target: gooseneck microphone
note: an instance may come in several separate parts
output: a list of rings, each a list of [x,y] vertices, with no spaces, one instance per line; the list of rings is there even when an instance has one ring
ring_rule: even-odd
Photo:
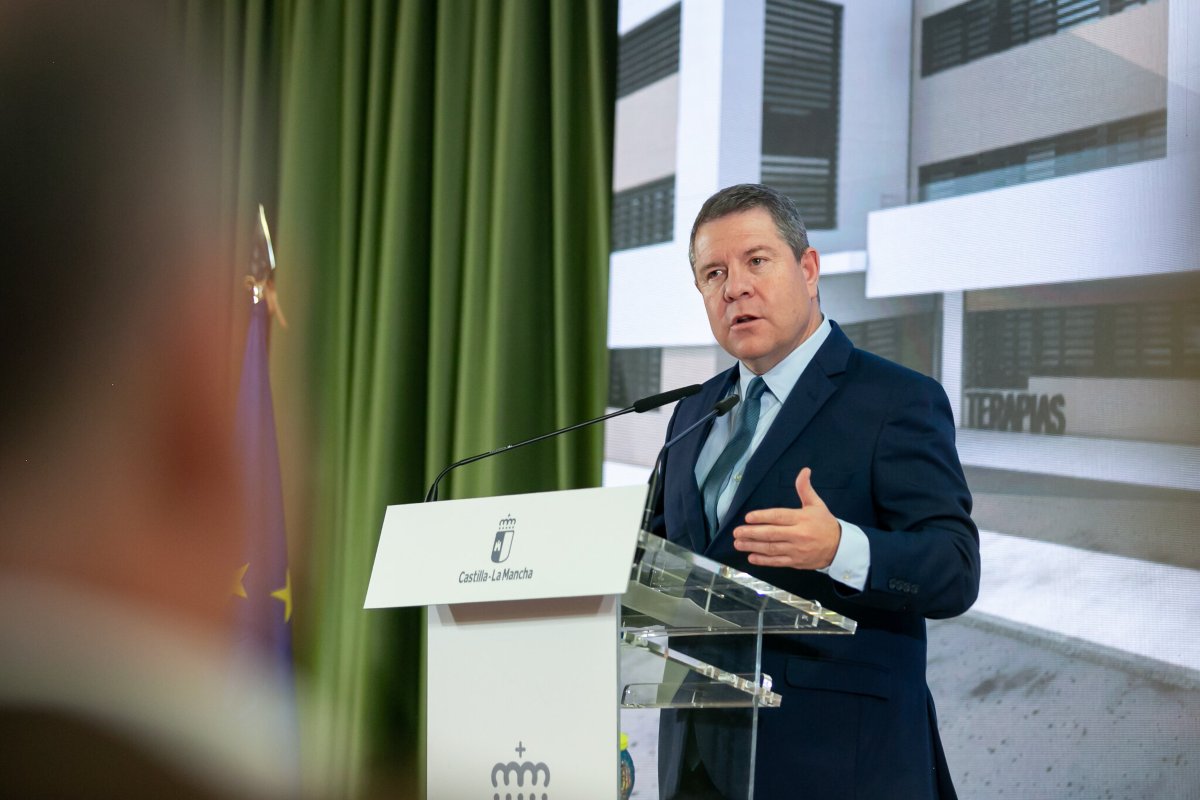
[[[639,399],[630,406],[611,413],[512,444],[505,445],[490,451],[465,458],[455,462],[444,468],[433,481],[425,498],[425,502],[437,501],[438,497],[438,485],[445,475],[455,468],[514,449],[538,442],[549,438],[629,413],[642,413],[679,400],[697,393],[702,388],[698,383]]]
[[[716,403],[710,411],[680,433],[669,440],[660,449],[648,482],[647,496],[641,524],[642,530],[649,533],[654,510],[663,490],[661,482],[662,461],[666,451],[698,428],[710,421],[724,415],[740,402],[740,396],[732,393]]]

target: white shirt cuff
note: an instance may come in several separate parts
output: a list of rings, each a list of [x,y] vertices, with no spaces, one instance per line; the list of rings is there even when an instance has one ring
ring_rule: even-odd
[[[841,529],[841,536],[838,548],[830,565],[817,571],[827,574],[835,580],[858,591],[862,591],[866,584],[870,566],[870,550],[868,537],[859,526],[838,519]]]

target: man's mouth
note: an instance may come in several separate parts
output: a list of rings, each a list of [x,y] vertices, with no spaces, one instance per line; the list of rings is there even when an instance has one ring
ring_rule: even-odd
[[[752,315],[743,314],[735,317],[733,319],[731,327],[737,327],[740,325],[752,322],[759,318]]]

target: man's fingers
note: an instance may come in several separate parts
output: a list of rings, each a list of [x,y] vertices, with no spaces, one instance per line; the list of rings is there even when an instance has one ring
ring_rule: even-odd
[[[734,529],[734,549],[747,555],[748,562],[756,566],[810,568],[820,560],[813,550],[819,543],[805,527],[757,524],[740,526]]]
[[[794,547],[797,541],[795,529],[790,527],[770,525],[741,526],[734,530],[734,547],[744,551],[770,554],[780,552],[789,547]]]
[[[788,567],[794,565],[794,561],[791,557],[785,556],[773,556],[758,554],[752,554],[747,558],[750,563],[758,566],[775,567]]]
[[[772,533],[759,538],[750,538],[746,536],[738,536],[735,540],[734,545],[735,549],[755,555],[766,556],[778,556],[786,548],[786,542],[782,537],[776,538]],[[760,563],[755,561],[751,563]]]
[[[795,485],[797,493],[803,507],[815,506],[824,507],[824,503],[812,487],[811,480],[812,470],[806,466],[800,472],[797,477]]]
[[[750,541],[788,541],[796,537],[798,533],[796,525],[788,523],[784,524],[759,522],[754,524],[745,524],[734,529],[734,538]]]
[[[748,526],[761,525],[794,525],[801,521],[801,509],[781,508],[771,508],[767,509],[761,509],[749,512],[744,519]]]
[[[780,508],[762,509],[748,513],[743,524],[735,528],[733,532],[735,537],[744,537],[786,539],[809,532],[814,521],[812,513],[805,509]]]

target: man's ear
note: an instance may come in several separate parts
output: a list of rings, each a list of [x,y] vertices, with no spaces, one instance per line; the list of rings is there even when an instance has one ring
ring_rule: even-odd
[[[804,273],[806,283],[809,288],[809,294],[810,298],[819,297],[820,256],[818,252],[815,248],[809,247],[802,256],[800,266]]]

